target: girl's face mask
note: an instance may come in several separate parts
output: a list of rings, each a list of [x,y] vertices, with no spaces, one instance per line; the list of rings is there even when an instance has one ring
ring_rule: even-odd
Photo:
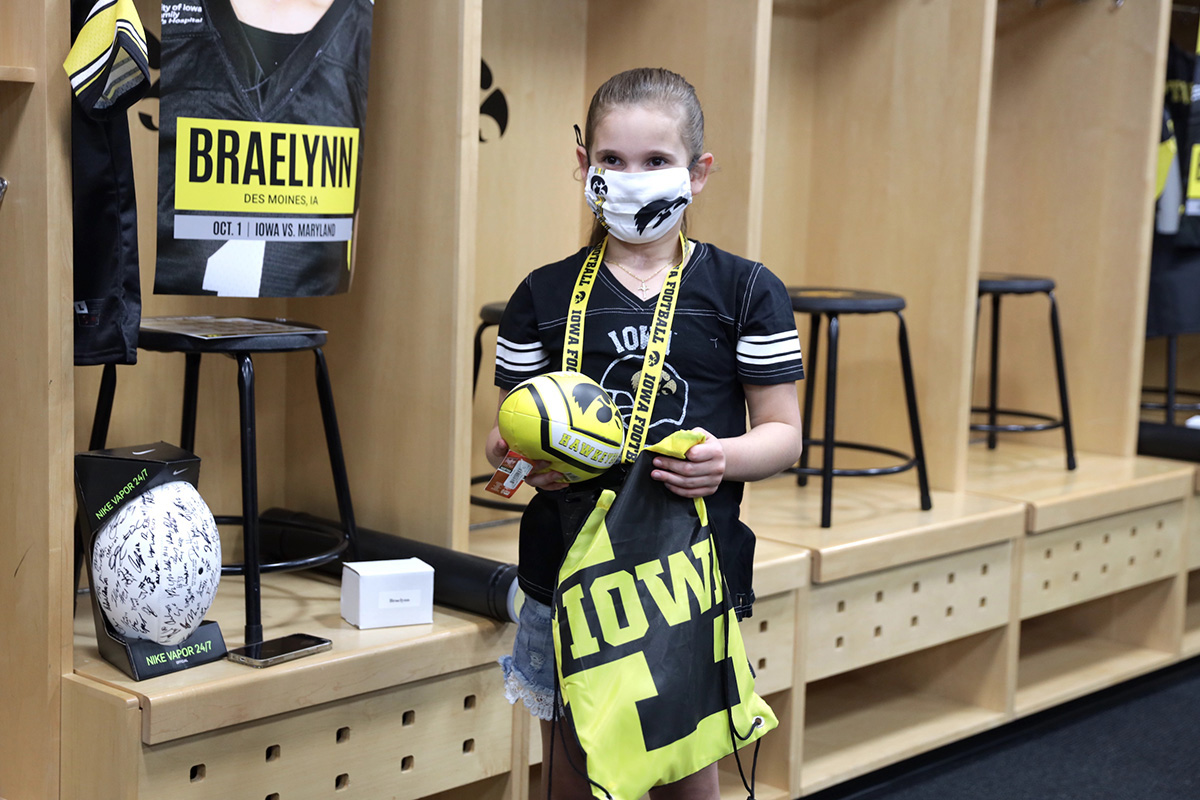
[[[630,173],[607,170],[602,167],[591,166],[588,170],[584,185],[584,193],[588,206],[606,230],[618,239],[631,245],[655,241],[670,232],[692,200],[690,174],[688,168],[680,167]]]

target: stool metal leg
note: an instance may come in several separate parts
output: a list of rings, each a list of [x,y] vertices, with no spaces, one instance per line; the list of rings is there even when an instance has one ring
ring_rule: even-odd
[[[104,366],[99,389],[92,427],[89,445],[89,450],[96,450],[105,448],[114,400],[116,384],[116,364],[109,363]]]
[[[818,355],[819,334],[821,317],[821,313],[813,313],[810,318],[810,334],[808,346],[808,376],[805,382],[805,397],[802,420],[802,436],[813,439],[811,435],[816,372]],[[802,447],[798,466],[802,469],[807,468],[809,460],[809,447]],[[806,486],[808,478],[807,474],[797,473],[797,482],[798,486]]]
[[[180,446],[183,450],[194,453],[195,443],[195,435],[198,401],[199,374],[201,353],[187,353],[185,357],[185,369],[184,392],[181,423]]]
[[[1047,292],[1050,302],[1050,317],[1055,357],[1062,422],[1065,444],[1067,469],[1073,471],[1076,467],[1076,462],[1071,421],[1070,416],[1061,333],[1056,300],[1053,291]]]
[[[476,390],[482,359],[482,336],[487,327],[489,327],[489,323],[483,322],[477,327],[474,338],[474,353],[472,395],[473,397]]]
[[[350,560],[358,560],[357,531],[346,467],[334,403],[333,394],[326,361],[321,348],[314,348],[316,364],[316,381],[332,474],[339,513],[347,542],[347,553]]]
[[[930,510],[932,506],[923,445],[923,440],[920,427],[915,387],[905,320],[901,312],[895,312],[899,322],[899,345],[904,384],[913,445],[913,453],[918,477],[920,500],[922,510]]]
[[[248,353],[236,353],[234,356],[238,363],[238,377],[241,431],[242,516],[244,559],[245,607],[246,612],[245,643],[251,644],[263,641],[261,613],[260,547],[257,480],[255,406],[254,387],[254,371],[252,359]]]
[[[839,321],[837,314],[829,314],[827,331],[828,341],[824,418],[824,432],[822,478],[822,496],[821,527],[828,528],[831,524],[833,469],[835,444],[835,420]]]
[[[1168,334],[1167,339],[1167,365],[1165,407],[1166,425],[1174,425],[1177,399],[1177,368],[1178,338],[1176,334]]]
[[[995,449],[997,444],[997,433],[994,428],[997,424],[999,353],[1000,325],[1000,308],[1001,298],[1000,293],[992,294],[992,308],[990,354],[987,415],[988,423],[993,429],[987,432],[987,443],[988,449]]]

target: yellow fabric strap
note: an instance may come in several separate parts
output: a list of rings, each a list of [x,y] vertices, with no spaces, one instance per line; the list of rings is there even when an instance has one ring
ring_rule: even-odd
[[[580,372],[581,368],[585,315],[588,299],[606,249],[607,236],[589,254],[579,272],[572,295],[568,313],[562,363],[563,371]]]
[[[668,347],[675,306],[678,295],[682,269],[690,254],[691,244],[681,232],[680,237],[682,252],[681,260],[668,272],[657,301],[648,344],[621,455],[622,462],[632,462],[644,445]],[[580,270],[571,299],[568,315],[562,363],[563,370],[579,372],[582,357],[584,321],[588,300],[607,244],[607,236],[588,256]]]
[[[704,434],[694,430],[679,430],[669,435],[658,443],[646,446],[646,450],[659,454],[681,459],[685,458],[687,452],[692,446],[706,440]]]
[[[1155,197],[1161,197],[1164,190],[1172,168],[1176,161],[1178,153],[1177,142],[1173,132],[1173,125],[1168,119],[1166,123],[1171,134],[1159,143],[1157,157],[1157,164]]]

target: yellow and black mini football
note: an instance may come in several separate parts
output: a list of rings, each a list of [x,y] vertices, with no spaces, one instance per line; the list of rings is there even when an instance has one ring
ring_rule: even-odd
[[[582,373],[559,371],[537,376],[520,383],[508,395],[499,408],[499,431],[511,449],[528,459],[550,461],[550,469],[561,472],[568,482],[576,482],[599,476],[619,460],[624,436],[624,425],[616,405],[600,385]]]

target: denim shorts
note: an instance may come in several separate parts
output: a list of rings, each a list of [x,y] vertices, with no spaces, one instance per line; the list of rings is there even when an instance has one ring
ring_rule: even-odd
[[[512,705],[521,699],[535,718],[548,721],[553,720],[555,701],[555,655],[551,621],[553,608],[527,596],[519,613],[518,626],[512,654],[501,657],[499,661],[504,673],[506,697]]]

